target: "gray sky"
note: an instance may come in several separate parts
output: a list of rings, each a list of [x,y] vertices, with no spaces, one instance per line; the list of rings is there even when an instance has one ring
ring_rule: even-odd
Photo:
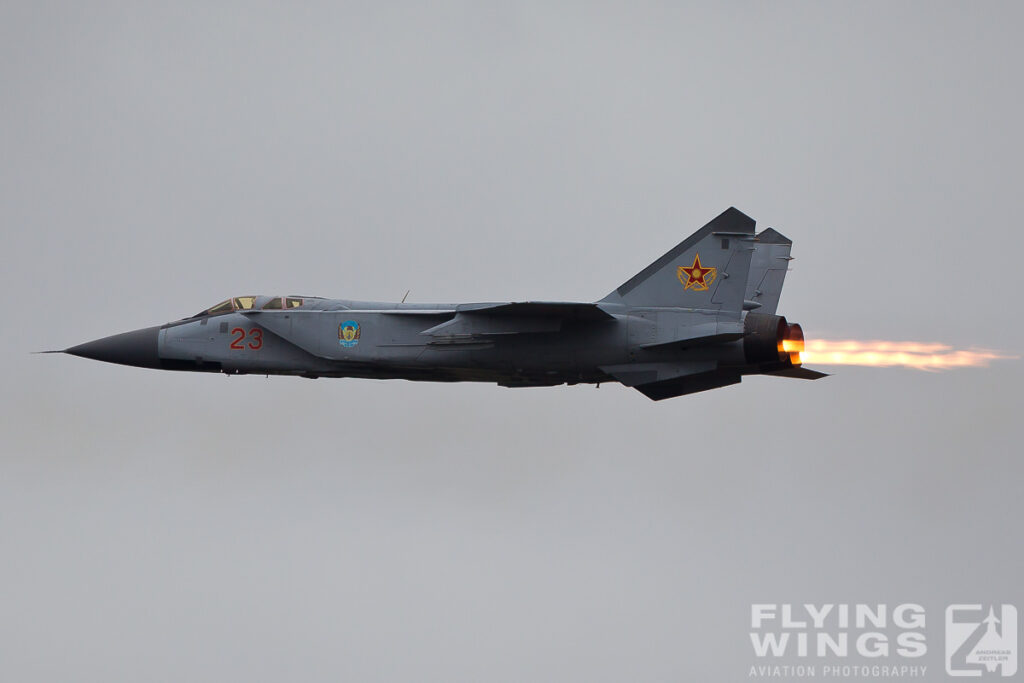
[[[656,404],[621,386],[510,390],[484,385],[208,376],[117,367],[69,357],[27,355],[182,317],[234,294],[290,292],[359,299],[427,301],[598,299],[731,204],[793,239],[795,260],[779,309],[812,336],[911,339],[1021,351],[1019,203],[1024,150],[1019,3],[813,3],[420,5],[248,3],[6,3],[0,9],[0,219],[7,312],[2,329],[0,500],[0,678],[13,681],[438,680],[739,680],[750,665],[750,602],[920,602],[928,608],[929,669],[942,670],[942,609],[951,602],[1022,601],[1021,362],[945,373],[849,368],[815,384],[755,377],[738,386]]]

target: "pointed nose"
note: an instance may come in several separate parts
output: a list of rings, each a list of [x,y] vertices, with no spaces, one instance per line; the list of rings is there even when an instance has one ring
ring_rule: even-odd
[[[107,362],[147,368],[161,368],[158,352],[158,342],[160,327],[151,327],[115,335],[82,344],[69,348],[64,352],[72,355]]]

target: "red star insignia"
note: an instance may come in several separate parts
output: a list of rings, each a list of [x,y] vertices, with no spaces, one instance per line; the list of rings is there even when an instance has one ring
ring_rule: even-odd
[[[693,265],[689,267],[683,266],[678,266],[678,277],[685,289],[693,289],[699,291],[706,291],[713,282],[717,274],[717,269],[714,267],[702,267],[699,257],[696,253]]]

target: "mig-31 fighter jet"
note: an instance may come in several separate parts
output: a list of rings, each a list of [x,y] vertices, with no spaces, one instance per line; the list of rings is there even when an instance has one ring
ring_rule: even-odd
[[[791,241],[771,228],[755,234],[755,221],[731,207],[602,299],[593,303],[551,301],[445,304],[382,303],[300,296],[242,296],[228,299],[189,318],[96,340],[66,349],[64,353],[114,363],[157,369],[244,374],[390,379],[493,382],[506,387],[530,387],[566,384],[618,382],[659,400],[739,383],[743,375],[762,374],[815,380],[825,374],[800,367],[803,336],[800,326],[775,313],[790,259]]]

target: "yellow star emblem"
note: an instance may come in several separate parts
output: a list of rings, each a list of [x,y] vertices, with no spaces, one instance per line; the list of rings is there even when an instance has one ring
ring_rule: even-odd
[[[717,270],[715,267],[702,267],[698,253],[696,255],[692,266],[679,266],[677,273],[679,279],[686,290],[693,289],[697,291],[706,291],[716,278]]]

